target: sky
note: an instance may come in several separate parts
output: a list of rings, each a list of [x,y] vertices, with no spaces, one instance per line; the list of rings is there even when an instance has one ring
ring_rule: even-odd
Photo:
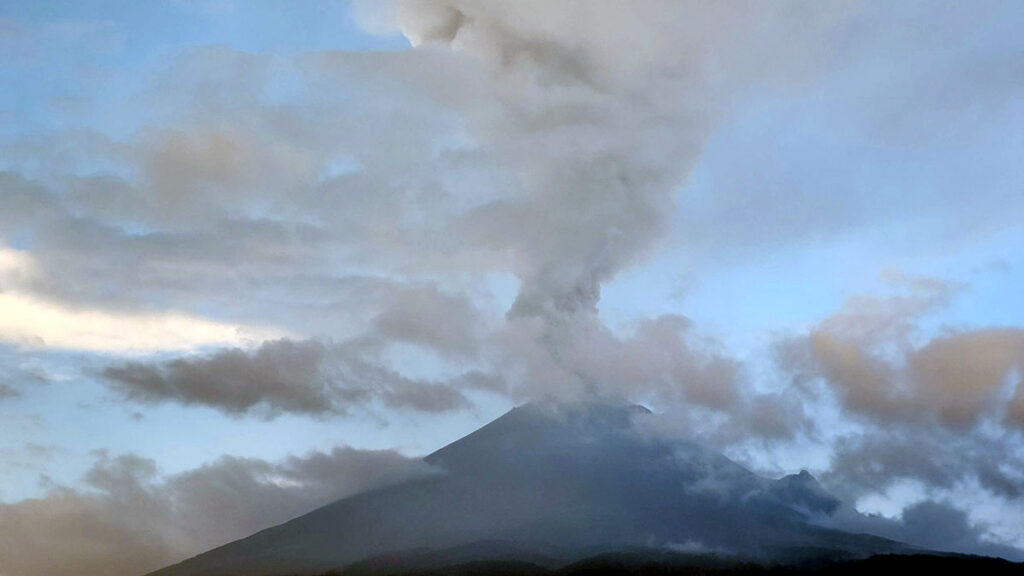
[[[1024,548],[1024,174],[1018,161],[1024,154],[1024,6],[1018,2],[756,2],[411,0],[377,1],[90,0],[25,2],[0,0],[0,423],[0,576],[143,573],[261,529],[349,494],[415,473],[418,459],[522,403],[622,398],[651,407],[660,433],[699,439],[760,474],[776,477],[806,469],[858,511],[914,526],[955,525],[959,550]]]

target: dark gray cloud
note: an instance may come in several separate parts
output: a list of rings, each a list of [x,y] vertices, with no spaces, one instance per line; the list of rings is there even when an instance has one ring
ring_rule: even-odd
[[[991,438],[979,433],[968,434],[915,427],[891,427],[836,441],[830,470],[823,478],[850,500],[882,490],[902,480],[917,481],[931,489],[954,490],[960,482],[973,481],[982,489],[1002,498],[1012,501],[1024,496],[1024,466],[1016,456],[1016,449],[1012,441],[998,438]]]
[[[889,519],[876,516],[866,516],[853,513],[850,508],[845,506],[832,517],[832,524],[842,529],[881,536],[931,550],[947,551],[1007,558],[1016,561],[1024,560],[1024,553],[1019,549],[993,542],[986,537],[986,527],[971,523],[966,512],[950,503],[925,500],[907,507],[898,519]]]
[[[903,541],[930,549],[957,551],[993,556],[998,556],[1019,560],[1024,559],[1024,554],[1021,550],[986,542],[982,536],[984,529],[971,524],[966,513],[961,509],[945,503],[925,501],[906,508],[902,514],[900,535]]]
[[[287,411],[315,414],[334,410],[335,397],[321,372],[320,365],[325,354],[325,346],[315,341],[294,342],[287,339],[265,343],[251,353],[238,349],[227,349],[208,357],[192,360],[179,358],[157,366],[135,362],[106,368],[102,374],[129,399],[145,402],[174,400],[187,404],[199,404],[217,407],[229,413],[241,414],[262,403],[272,412]]]
[[[284,412],[314,415],[343,414],[352,407],[381,402],[391,408],[438,412],[467,407],[468,401],[456,387],[443,382],[410,379],[342,345],[328,344],[313,340],[296,341],[284,339],[265,342],[254,350],[226,349],[204,357],[176,359],[161,363],[130,362],[106,367],[101,374],[125,399],[141,403],[177,402],[182,404],[208,406],[232,415],[241,415],[253,412],[272,417]]]
[[[165,478],[160,477],[154,461],[130,454],[113,456],[97,452],[95,465],[84,476],[85,489],[55,487],[45,496],[12,504],[0,504],[0,572],[14,576],[68,576],[104,574],[131,576],[149,571],[286,520],[354,493],[432,472],[427,465],[390,451],[365,451],[340,446],[327,452],[313,452],[276,462],[227,456],[204,466]]]

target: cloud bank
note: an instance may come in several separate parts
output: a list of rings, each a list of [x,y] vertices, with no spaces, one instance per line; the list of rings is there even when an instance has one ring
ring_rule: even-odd
[[[159,476],[156,462],[131,454],[113,455],[98,453],[93,467],[86,473],[82,490],[56,485],[43,497],[0,506],[0,571],[5,574],[32,576],[104,574],[130,576],[147,572],[287,520],[345,496],[431,472],[428,465],[390,451],[364,451],[339,446],[327,452],[313,452],[276,462],[226,456],[204,466],[168,477]]]
[[[238,349],[222,350],[207,357],[194,359],[177,359],[158,365],[133,362],[105,368],[102,374],[126,399],[144,403],[174,401],[187,405],[209,406],[236,416],[253,411],[271,417],[284,412],[313,415],[344,414],[349,407],[379,401],[392,408],[436,412],[457,409],[467,405],[467,400],[453,384],[409,379],[384,366],[371,363],[338,347],[330,347],[317,341],[278,340],[265,342],[251,353]]]

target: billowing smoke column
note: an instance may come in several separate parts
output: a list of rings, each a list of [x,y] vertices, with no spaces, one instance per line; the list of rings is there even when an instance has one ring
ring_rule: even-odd
[[[817,49],[839,11],[830,6],[831,16],[806,3],[767,6],[752,2],[712,3],[639,0],[590,2],[411,0],[388,5],[386,14],[418,50],[450,51],[460,64],[462,86],[440,90],[459,103],[476,144],[502,166],[508,178],[493,185],[492,198],[468,211],[457,225],[464,241],[509,255],[509,265],[522,284],[510,310],[502,347],[527,362],[528,382],[547,385],[575,380],[586,388],[615,386],[592,379],[592,359],[600,349],[618,348],[596,315],[602,285],[642,258],[663,238],[672,220],[674,197],[698,158],[710,130],[750,82],[790,82],[812,70]],[[474,95],[459,101],[461,89]],[[722,377],[722,370],[712,367],[713,377]]]

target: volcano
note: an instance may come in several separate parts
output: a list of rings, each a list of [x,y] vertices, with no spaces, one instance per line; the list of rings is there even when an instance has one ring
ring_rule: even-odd
[[[891,540],[827,528],[824,521],[842,504],[805,472],[778,479],[762,478],[720,454],[695,442],[671,441],[641,432],[638,422],[650,413],[642,407],[623,404],[590,403],[554,406],[531,404],[515,408],[496,420],[425,458],[435,473],[339,500],[302,516],[153,573],[158,576],[270,576],[312,574],[353,566],[369,573],[395,573],[400,568],[493,560],[518,561],[552,568],[600,554],[625,550],[669,551],[738,557],[757,562],[781,562],[814,554],[837,558],[860,558],[880,554],[913,552],[911,547]]]

